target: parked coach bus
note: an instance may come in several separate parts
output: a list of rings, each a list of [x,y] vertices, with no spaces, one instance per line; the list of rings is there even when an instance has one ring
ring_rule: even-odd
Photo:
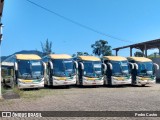
[[[7,67],[5,66],[8,71],[11,69],[11,77],[12,75],[13,79],[10,78],[9,80],[5,79],[5,83],[15,83],[11,86],[18,85],[16,86],[20,89],[27,88],[40,88],[44,87],[44,72],[46,68],[46,64],[41,61],[41,57],[37,56],[39,55],[31,54],[16,54],[5,60],[4,63],[12,63],[12,66],[14,63],[14,67],[7,66]],[[5,78],[4,76],[3,79]],[[3,63],[2,64],[3,66]]]
[[[49,55],[44,57],[43,60],[47,65],[47,69],[45,73],[46,73],[45,76],[45,85],[52,86],[68,86],[69,88],[69,85],[74,85],[76,84],[76,80],[77,74],[76,74],[78,66],[77,62],[73,60],[71,56],[66,54],[51,54]]]
[[[125,57],[117,56],[103,56],[103,61],[105,65],[106,63],[107,68],[105,72],[104,83],[106,85],[116,85],[131,84],[131,75],[129,69],[130,64],[132,69],[134,68],[134,67],[132,63],[129,63]]]
[[[92,56],[80,56],[77,58],[78,64],[78,74],[77,85],[81,85],[85,86],[90,85],[103,85],[104,81],[103,82],[102,68],[102,64],[100,59],[96,57]]]
[[[155,65],[157,70],[158,68],[159,70],[159,65],[157,65],[158,64],[151,62],[153,61],[149,59],[144,57],[128,57],[128,61],[129,61],[134,64],[135,67],[136,68],[131,71],[132,75],[132,85],[140,85],[145,86],[147,84],[152,84],[156,83],[155,69]]]

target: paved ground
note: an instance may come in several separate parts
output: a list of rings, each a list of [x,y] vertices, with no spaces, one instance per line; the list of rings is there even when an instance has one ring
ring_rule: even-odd
[[[146,87],[133,87],[129,86],[117,87],[108,88],[110,87],[99,87],[93,88],[95,87],[79,88],[73,87],[69,89],[56,88],[56,89],[51,88],[51,89],[30,90],[24,91],[19,92],[22,98],[18,99],[9,99],[0,101],[0,111],[160,111],[160,84],[150,86]],[[105,119],[107,118],[53,118],[56,119],[74,119],[72,120],[79,119],[90,119],[88,120],[97,119]],[[108,118],[107,119],[122,119],[126,120],[131,118]],[[148,119],[157,119],[159,118],[146,118]],[[143,119],[141,118],[132,118],[133,119]],[[48,118],[42,118],[45,119],[50,119]]]

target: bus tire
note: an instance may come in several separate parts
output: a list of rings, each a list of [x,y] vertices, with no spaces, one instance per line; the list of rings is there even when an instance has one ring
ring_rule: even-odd
[[[143,87],[145,87],[146,84],[142,84],[144,85],[140,85]]]
[[[66,85],[65,88],[69,89],[71,87],[68,85]]]
[[[49,86],[47,84],[43,84],[45,85],[43,86],[47,88]]]

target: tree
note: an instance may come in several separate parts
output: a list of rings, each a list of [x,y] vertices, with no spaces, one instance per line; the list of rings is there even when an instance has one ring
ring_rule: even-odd
[[[142,52],[138,51],[137,50],[134,54],[135,57],[143,57],[144,55]]]
[[[101,56],[105,56],[112,55],[111,46],[109,46],[107,41],[103,40],[98,40],[100,41],[96,41],[94,45],[93,43],[91,46],[92,49],[93,47],[93,54],[98,55],[100,57]]]
[[[88,55],[93,56],[91,55],[87,52],[77,52],[77,54],[73,54],[72,57],[85,56],[90,56]]]
[[[76,54],[73,54],[72,56],[73,58],[76,57]]]
[[[48,38],[45,43],[42,43],[41,41],[42,53],[43,51],[43,56],[48,55],[52,53],[52,42],[50,41],[49,43]]]

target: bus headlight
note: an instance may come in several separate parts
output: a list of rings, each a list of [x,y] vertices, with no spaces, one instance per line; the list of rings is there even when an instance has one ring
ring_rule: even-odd
[[[26,83],[22,81],[24,80],[18,80],[19,83],[25,84]]]
[[[137,77],[137,80],[142,80],[142,77]]]
[[[59,80],[57,78],[53,77],[51,78],[54,80]]]
[[[83,80],[87,80],[86,77],[83,77]]]

